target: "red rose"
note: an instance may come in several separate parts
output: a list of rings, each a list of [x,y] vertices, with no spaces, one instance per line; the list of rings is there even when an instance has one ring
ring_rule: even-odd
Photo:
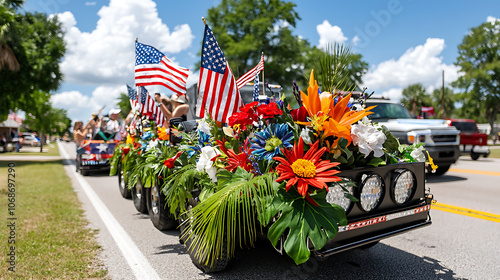
[[[282,115],[283,111],[282,110],[278,108],[277,104],[274,102],[272,102],[268,104],[261,104],[257,109],[257,114],[265,119],[272,118],[277,115]]]
[[[251,115],[245,112],[235,112],[230,118],[229,116],[229,121],[228,123],[230,127],[234,127],[233,126],[238,124],[240,125],[240,129],[245,130],[247,125],[252,125],[254,121],[258,120],[256,115],[254,114]]]
[[[130,149],[130,147],[122,147],[122,151],[124,155],[127,155],[129,153]]]
[[[256,101],[249,103],[239,108],[239,111],[244,112],[250,114],[254,114],[256,109],[258,105],[258,102]]]

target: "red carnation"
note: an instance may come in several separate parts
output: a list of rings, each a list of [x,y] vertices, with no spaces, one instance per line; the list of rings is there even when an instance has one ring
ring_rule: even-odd
[[[257,109],[257,114],[265,119],[272,118],[277,115],[282,115],[283,111],[282,110],[278,108],[277,104],[274,102],[272,102],[268,104],[261,104]]]

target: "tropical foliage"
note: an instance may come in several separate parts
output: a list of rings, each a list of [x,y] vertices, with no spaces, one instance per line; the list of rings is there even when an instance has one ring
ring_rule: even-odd
[[[458,78],[453,85],[463,90],[460,96],[460,114],[467,116],[476,116],[477,121],[487,120],[491,127],[498,118],[500,113],[500,82],[500,21],[496,19],[492,21],[486,22],[477,27],[471,29],[463,39],[462,43],[458,47],[459,56],[455,64],[459,66],[464,75]]]

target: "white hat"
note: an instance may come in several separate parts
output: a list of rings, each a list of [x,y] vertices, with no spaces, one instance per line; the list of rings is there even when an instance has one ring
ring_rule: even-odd
[[[177,93],[172,95],[171,100],[174,101],[185,104],[188,103],[188,102],[186,94],[177,94]]]
[[[122,111],[118,108],[113,108],[115,109],[111,109],[109,112],[109,115],[116,114],[118,114]]]

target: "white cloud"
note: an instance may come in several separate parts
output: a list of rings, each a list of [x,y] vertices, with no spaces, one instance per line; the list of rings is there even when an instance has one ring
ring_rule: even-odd
[[[70,91],[53,94],[51,97],[51,102],[53,107],[67,110],[69,118],[73,120],[88,121],[90,118],[92,113],[97,113],[104,105],[105,107],[101,113],[102,114],[107,114],[109,110],[116,107],[120,93],[126,93],[126,86],[101,86],[96,88],[92,93],[90,97],[78,91]]]
[[[392,59],[382,62],[368,71],[368,72],[363,78],[363,85],[368,88],[368,91],[383,91],[384,94],[391,95],[392,98],[399,99],[403,88],[415,83],[420,83],[428,89],[432,89],[440,87],[442,82],[442,71],[445,70],[445,84],[455,81],[460,75],[458,66],[444,64],[441,57],[439,56],[445,47],[445,43],[443,39],[435,38],[428,38],[424,44],[408,49],[398,60]]]
[[[61,64],[61,68],[64,74],[66,82],[72,82],[82,84],[122,84],[133,79],[134,59],[134,42],[137,37],[141,43],[152,45],[167,55],[180,52],[190,46],[194,37],[189,26],[185,24],[175,26],[173,30],[166,26],[159,17],[155,3],[150,0],[139,1],[127,0],[111,0],[108,6],[104,6],[98,11],[99,18],[96,29],[91,32],[81,32],[76,26],[76,21],[74,15],[68,11],[57,15],[62,23],[65,31],[65,41],[67,45],[67,53]]]
[[[496,21],[500,21],[500,19],[496,18],[492,16],[488,16],[486,21],[490,23],[495,23]]]
[[[96,4],[96,2],[85,2],[85,5],[88,6],[95,6]]]
[[[352,39],[352,42],[355,47],[360,41],[361,40],[360,37],[359,38],[356,34]]]
[[[340,43],[344,43],[348,38],[344,36],[344,35],[340,27],[336,25],[332,26],[327,20],[324,20],[322,24],[317,25],[317,31],[320,37],[319,42],[318,48],[326,49],[327,45],[335,42]]]

